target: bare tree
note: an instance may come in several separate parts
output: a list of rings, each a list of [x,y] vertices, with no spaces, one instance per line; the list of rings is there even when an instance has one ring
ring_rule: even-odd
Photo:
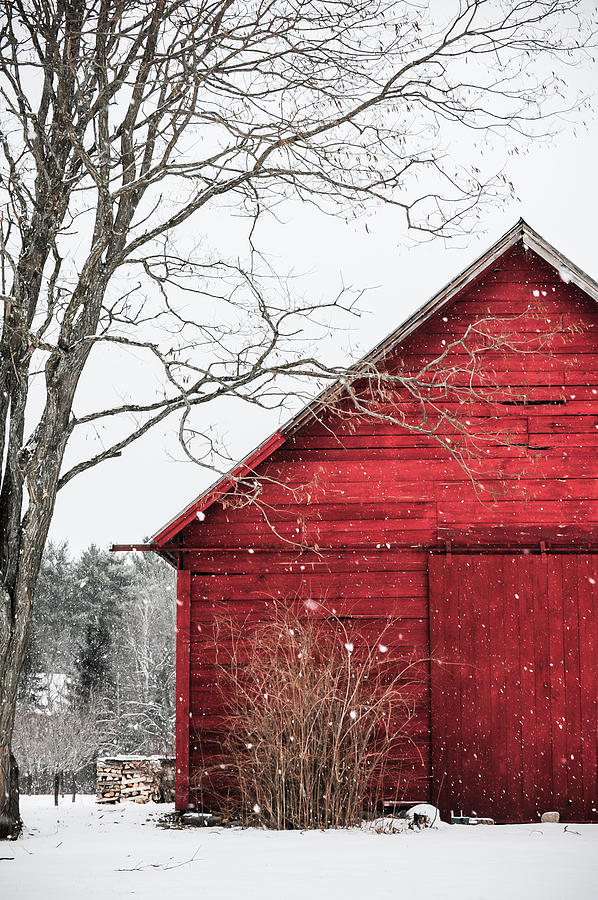
[[[37,791],[49,791],[51,784],[70,776],[74,795],[76,777],[95,757],[105,737],[101,723],[100,703],[92,702],[85,707],[72,705],[68,684],[64,683],[62,689],[54,692],[48,703],[42,706],[33,702],[19,704],[15,721],[13,740],[14,751],[21,773],[32,779]]]
[[[509,190],[504,178],[482,177],[472,162],[456,161],[443,149],[460,129],[543,133],[542,117],[558,111],[563,86],[546,60],[579,51],[586,40],[580,0],[456,0],[441,4],[415,4],[378,0],[151,0],[0,0],[1,192],[0,286],[4,307],[0,349],[0,570],[0,836],[15,836],[19,827],[18,802],[10,748],[16,698],[37,574],[58,491],[75,476],[119,452],[167,417],[177,413],[184,445],[201,428],[191,414],[216,398],[233,395],[257,403],[276,402],[277,376],[338,376],[305,353],[301,336],[313,338],[326,323],[317,304],[295,304],[256,277],[252,252],[247,266],[208,256],[189,236],[223,202],[254,218],[291,195],[335,212],[384,200],[403,210],[412,229],[448,234],[464,226],[480,201]],[[105,361],[126,347],[146,356],[149,370],[163,373],[163,393],[85,410],[79,382],[90,359]],[[109,442],[64,467],[65,450],[80,434],[93,434],[106,422],[113,423]],[[343,295],[327,305],[346,306]]]

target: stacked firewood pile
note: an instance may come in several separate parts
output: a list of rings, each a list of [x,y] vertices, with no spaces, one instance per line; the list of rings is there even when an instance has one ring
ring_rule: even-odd
[[[97,759],[97,796],[98,802],[111,803],[116,803],[120,801],[120,790],[122,774],[122,764],[115,760]]]
[[[174,798],[174,773],[175,763],[173,759],[158,757],[141,757],[120,756],[108,758],[97,758],[97,802],[111,804],[124,800],[131,800],[138,803],[145,803],[151,800],[155,802],[172,802]]]

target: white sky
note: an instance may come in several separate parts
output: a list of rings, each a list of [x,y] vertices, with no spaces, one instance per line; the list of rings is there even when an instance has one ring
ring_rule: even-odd
[[[484,213],[479,232],[450,246],[440,241],[418,244],[406,236],[401,211],[386,208],[349,224],[323,215],[304,205],[288,204],[282,223],[265,225],[261,241],[281,269],[307,273],[301,284],[303,293],[313,292],[323,297],[335,295],[341,284],[370,289],[360,303],[365,312],[347,337],[361,354],[400,323],[510,227],[520,216],[591,276],[598,279],[596,212],[598,205],[598,123],[593,119],[588,129],[567,130],[547,146],[538,142],[525,153],[509,157],[508,172],[520,200]],[[53,540],[66,539],[76,553],[93,541],[104,547],[114,542],[138,542],[156,531],[214,480],[207,473],[184,461],[172,433],[175,423],[157,430],[115,460],[102,465],[73,480],[59,495],[50,536]],[[277,426],[277,422],[253,407],[244,412],[232,403],[222,404],[212,414],[215,425],[239,458],[253,448]],[[592,90],[596,79],[596,68],[586,71],[586,90]],[[221,237],[228,234],[224,213],[215,218]]]

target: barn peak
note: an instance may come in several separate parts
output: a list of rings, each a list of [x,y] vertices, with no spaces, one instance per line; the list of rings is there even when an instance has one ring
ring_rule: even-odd
[[[558,271],[564,281],[571,282],[598,303],[598,283],[583,271],[547,241],[521,217],[514,225],[482,254],[366,354],[363,358],[354,364],[355,371],[366,365],[375,364],[404,341],[477,279],[481,278],[494,263],[520,243]],[[289,421],[255,449],[228,473],[197,497],[153,536],[148,544],[132,547],[117,545],[113,549],[152,549],[160,552],[172,562],[165,546],[199,514],[209,507],[232,487],[236,480],[248,474],[288,439],[295,432],[314,417],[341,387],[339,382],[328,387]]]

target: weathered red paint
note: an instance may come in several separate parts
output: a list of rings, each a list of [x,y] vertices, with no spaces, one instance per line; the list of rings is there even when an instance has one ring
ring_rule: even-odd
[[[200,802],[197,792],[187,790],[219,748],[222,720],[215,667],[214,624],[223,611],[243,622],[268,617],[272,599],[316,599],[349,621],[358,640],[371,644],[385,627],[385,643],[396,652],[428,659],[438,644],[445,647],[454,681],[443,685],[434,666],[421,665],[411,748],[393,769],[403,795],[515,822],[553,806],[566,818],[596,819],[597,598],[591,579],[598,542],[598,375],[596,287],[564,282],[555,267],[520,243],[512,243],[472,270],[474,278],[457,280],[460,290],[444,289],[425,315],[418,314],[393,342],[377,349],[379,364],[405,371],[419,368],[481,316],[508,317],[514,334],[557,334],[549,355],[486,354],[496,388],[486,391],[481,380],[477,398],[461,410],[472,435],[483,435],[477,485],[432,437],[319,409],[316,419],[309,412],[243,464],[262,482],[269,523],[253,506],[237,508],[221,503],[231,482],[222,482],[153,538],[160,551],[176,555],[182,572],[179,585],[180,612],[177,697],[177,752],[181,774],[176,805]],[[411,397],[398,391],[396,400],[410,422],[418,411]],[[526,399],[513,404],[501,390],[514,386]],[[457,365],[466,357],[457,347],[453,358]],[[507,445],[498,438],[501,431],[511,435]],[[435,612],[441,599],[445,606],[442,616]],[[566,728],[554,725],[564,715]],[[534,714],[525,712],[532,697]]]
[[[510,553],[432,555],[430,559],[430,627],[432,656],[440,661],[432,663],[432,761],[433,787],[445,816],[453,809],[506,821],[536,820],[545,810],[557,808],[566,819],[591,820],[596,818],[597,781],[596,674],[595,649],[598,630],[598,554],[548,553],[535,555]]]

